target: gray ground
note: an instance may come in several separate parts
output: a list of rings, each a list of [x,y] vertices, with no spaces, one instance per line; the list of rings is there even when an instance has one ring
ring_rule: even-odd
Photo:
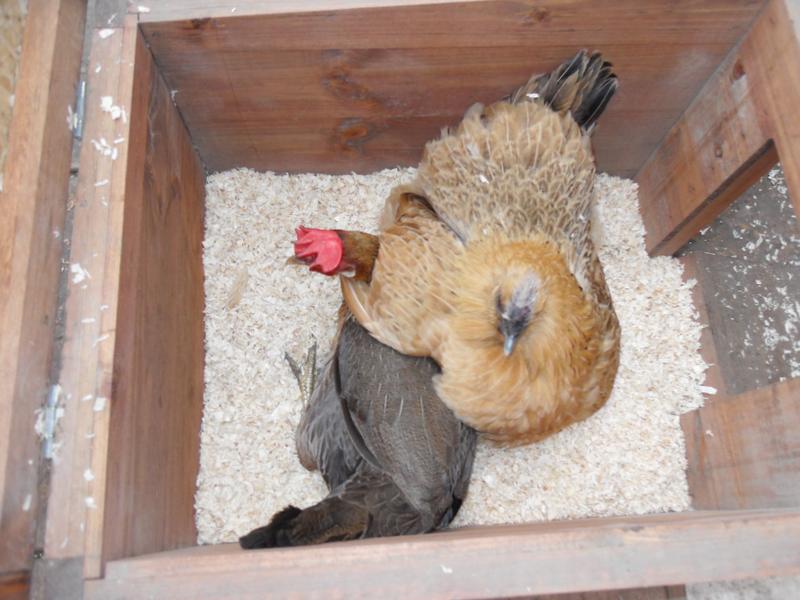
[[[791,203],[780,166],[777,166],[746,192],[708,228],[682,250],[682,254],[694,253],[697,260],[699,283],[705,298],[719,362],[728,393],[735,394],[765,386],[781,380],[800,376],[800,228]],[[686,586],[687,600],[800,600],[800,578],[786,578],[709,583]]]

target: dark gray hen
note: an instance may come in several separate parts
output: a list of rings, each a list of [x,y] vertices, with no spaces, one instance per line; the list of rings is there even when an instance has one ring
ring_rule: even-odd
[[[446,527],[456,514],[466,494],[475,453],[476,433],[460,422],[435,394],[432,378],[439,370],[433,360],[403,355],[375,340],[351,316],[345,315],[335,342],[335,354],[325,367],[318,385],[308,384],[300,377],[301,390],[312,393],[296,433],[297,452],[302,464],[310,470],[319,469],[331,492],[319,503],[304,510],[290,506],[274,515],[269,524],[252,531],[239,540],[245,549],[315,544],[339,540],[423,533]],[[305,366],[306,375],[314,373],[313,350]],[[300,375],[300,368],[294,365],[295,374]]]

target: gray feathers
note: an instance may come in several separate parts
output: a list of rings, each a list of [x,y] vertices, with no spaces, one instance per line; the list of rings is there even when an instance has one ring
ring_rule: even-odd
[[[296,433],[297,453],[306,468],[319,468],[330,490],[328,497],[308,509],[288,507],[275,515],[270,523],[247,534],[239,540],[244,548],[302,545],[338,540],[429,532],[445,526],[452,520],[466,493],[475,451],[476,433],[456,419],[435,394],[432,378],[439,371],[433,360],[402,355],[372,338],[354,319],[347,317],[338,337],[334,356],[321,375]]]

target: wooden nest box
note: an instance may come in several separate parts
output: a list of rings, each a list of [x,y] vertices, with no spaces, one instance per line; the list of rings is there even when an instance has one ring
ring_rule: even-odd
[[[38,585],[60,597],[234,598],[315,594],[319,596],[494,597],[664,586],[700,581],[800,573],[800,383],[797,379],[738,396],[719,394],[683,418],[694,512],[464,529],[440,534],[244,553],[235,545],[196,547],[194,502],[204,381],[202,240],[205,172],[243,166],[285,172],[364,173],[391,166],[417,164],[424,143],[458,120],[471,102],[498,100],[534,72],[548,70],[581,48],[597,49],[613,62],[622,84],[595,136],[599,170],[637,179],[650,253],[672,255],[780,158],[795,208],[800,207],[800,8],[798,0],[562,0],[520,1],[370,0],[163,0],[126,16],[117,27],[101,23],[92,30],[70,260],[84,271],[69,272],[63,349],[54,345],[61,242],[67,200],[72,135],[65,122],[78,80],[86,8],[83,0],[30,1],[0,211],[0,369],[0,595]],[[56,426],[57,461],[42,461],[34,414],[47,398],[55,355],[65,409]],[[701,434],[711,422],[718,444],[710,449]],[[708,336],[703,351],[714,352]]]

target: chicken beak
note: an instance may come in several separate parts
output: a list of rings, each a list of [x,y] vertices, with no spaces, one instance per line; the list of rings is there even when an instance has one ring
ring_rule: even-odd
[[[503,352],[505,356],[510,356],[514,349],[517,341],[517,336],[510,333],[505,336],[503,348]]]
[[[290,256],[292,257],[288,257],[285,264],[287,265],[294,266],[306,266],[306,263],[294,256]]]

